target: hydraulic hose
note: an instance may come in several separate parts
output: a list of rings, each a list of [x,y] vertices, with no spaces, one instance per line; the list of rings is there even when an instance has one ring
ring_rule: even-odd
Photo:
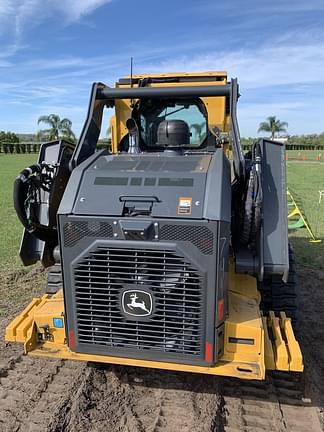
[[[258,234],[260,229],[262,214],[262,202],[263,198],[262,191],[261,165],[261,151],[259,143],[255,143],[252,148],[252,152],[254,164],[255,177],[254,192],[254,203],[253,201],[254,218],[251,232],[252,242],[255,243]]]
[[[262,193],[261,160],[261,150],[258,142],[253,144],[251,154],[251,166],[248,179],[243,211],[243,218],[240,239],[241,243],[249,246],[254,249],[260,228],[262,215]]]
[[[44,167],[44,164],[36,164],[24,169],[15,180],[13,190],[13,196],[14,208],[21,223],[28,232],[34,235],[39,239],[43,241],[49,241],[56,240],[57,236],[56,230],[52,227],[40,224],[37,220],[32,220],[32,216],[27,215],[26,207],[34,204],[30,202],[31,178],[34,176],[41,173]]]

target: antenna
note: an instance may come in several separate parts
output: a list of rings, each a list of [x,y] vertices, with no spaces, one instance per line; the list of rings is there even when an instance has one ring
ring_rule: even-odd
[[[130,87],[133,88],[133,57],[131,57],[130,60]],[[132,98],[130,101],[130,105],[133,109],[134,105],[134,101]]]
[[[130,86],[132,89],[133,85],[133,57],[131,57],[130,60]]]

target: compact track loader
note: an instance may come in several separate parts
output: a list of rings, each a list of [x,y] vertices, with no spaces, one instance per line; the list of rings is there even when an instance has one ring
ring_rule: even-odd
[[[25,352],[30,355],[231,376],[247,379],[264,379],[266,370],[303,371],[303,362],[301,352],[293,330],[297,324],[294,266],[288,243],[285,162],[283,144],[262,139],[255,143],[247,154],[242,154],[236,110],[239,93],[236,79],[228,80],[225,72],[141,75],[120,79],[112,89],[101,83],[93,84],[87,117],[79,141],[75,147],[63,140],[42,144],[38,163],[21,172],[14,184],[14,204],[19,218],[24,226],[20,255],[25,266],[41,261],[49,270],[46,294],[33,300],[6,328],[6,341],[23,342]],[[111,151],[97,151],[104,107],[113,108],[115,113],[111,120]]]

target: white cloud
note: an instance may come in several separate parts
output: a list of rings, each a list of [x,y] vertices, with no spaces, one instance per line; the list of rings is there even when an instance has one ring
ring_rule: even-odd
[[[27,26],[32,27],[36,25],[45,19],[55,14],[59,13],[64,20],[69,23],[77,21],[82,17],[91,13],[96,9],[113,0],[67,0],[63,1],[51,0],[1,0],[0,5],[0,35],[5,34],[13,28],[15,41],[18,41],[25,30]]]
[[[324,35],[318,35],[316,40],[308,40],[305,35],[303,42],[292,34],[287,34],[286,38],[277,39],[257,48],[245,48],[229,51],[213,51],[208,47],[200,47],[197,54],[179,55],[183,50],[182,45],[176,46],[150,49],[146,46],[138,50],[135,59],[135,73],[154,73],[173,71],[227,70],[230,77],[238,77],[241,86],[242,92],[263,87],[290,86],[296,86],[300,90],[302,86],[308,86],[324,82],[324,54],[323,45]],[[127,75],[129,67],[128,60],[132,53],[132,49],[125,47],[122,53],[90,57],[77,57],[69,56],[57,58],[39,58],[19,64],[22,70],[42,71],[47,77],[62,83],[65,78],[77,77],[92,80],[104,80],[111,85],[118,76],[117,74]],[[58,71],[57,75],[49,75],[49,71]]]
[[[1,0],[0,7],[0,16],[7,16],[11,15],[14,11],[14,2],[11,0]]]
[[[36,59],[25,62],[24,66],[28,68],[35,68],[38,70],[53,70],[57,69],[59,70],[68,68],[69,69],[76,67],[82,66],[83,62],[81,58],[75,57],[64,57],[60,58],[50,58],[45,60],[43,59]]]
[[[66,16],[70,21],[74,21],[78,20],[83,16],[88,15],[96,9],[106,4],[111,2],[113,0],[68,0],[55,5],[60,11],[61,9],[62,14],[66,14]]]
[[[229,52],[212,52],[212,53],[178,57],[157,63],[145,64],[143,61],[143,68],[147,71],[155,72],[178,71],[221,70],[227,70],[230,76],[238,76],[242,87],[246,89],[282,85],[288,85],[320,82],[324,82],[324,58],[323,41],[318,41],[311,43],[306,40],[303,44],[297,43],[293,43],[277,45],[275,41],[270,45],[252,49],[247,48]]]
[[[161,62],[148,64],[142,63],[142,72],[221,70],[227,70],[229,77],[238,77],[242,97],[239,102],[238,113],[240,126],[243,136],[255,136],[258,124],[270,115],[277,115],[281,120],[289,122],[288,132],[293,133],[302,133],[321,132],[323,128],[322,115],[324,108],[323,98],[324,74],[324,62],[323,35],[318,35],[317,40],[311,41],[304,35],[304,41],[295,40],[290,36],[282,42],[274,41],[266,45],[255,48],[245,48],[227,52],[214,52],[170,58]]]

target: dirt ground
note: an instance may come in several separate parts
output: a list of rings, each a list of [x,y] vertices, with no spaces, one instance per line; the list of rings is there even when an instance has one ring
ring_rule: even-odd
[[[2,302],[3,311],[0,320],[0,432],[57,432],[61,431],[74,432],[208,432],[268,431],[321,432],[324,428],[324,272],[302,268],[299,272],[301,323],[300,337],[306,368],[302,381],[295,376],[277,373],[269,376],[266,382],[242,382],[238,380],[136,368],[89,365],[67,361],[39,359],[23,356],[21,346],[5,345],[3,337],[5,326],[18,310],[12,301]],[[2,293],[9,290],[11,299],[23,291],[30,298],[40,292],[44,276],[37,268],[32,274],[20,274],[1,281]]]

